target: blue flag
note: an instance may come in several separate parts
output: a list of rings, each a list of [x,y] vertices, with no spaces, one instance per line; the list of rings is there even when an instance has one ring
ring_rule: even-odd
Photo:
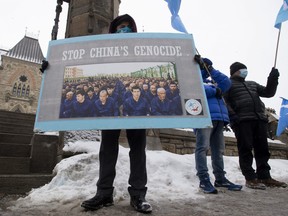
[[[276,21],[274,27],[280,29],[281,27],[282,22],[283,22],[288,20],[288,0],[284,0],[283,3],[282,7],[281,7],[276,19]]]
[[[165,0],[168,4],[169,9],[172,15],[171,19],[171,23],[172,27],[176,30],[185,33],[189,33],[186,30],[186,29],[181,20],[181,19],[178,14],[179,10],[180,10],[181,0]]]
[[[282,103],[280,111],[280,115],[277,128],[276,136],[280,136],[284,130],[288,127],[288,100],[284,98],[282,98]]]

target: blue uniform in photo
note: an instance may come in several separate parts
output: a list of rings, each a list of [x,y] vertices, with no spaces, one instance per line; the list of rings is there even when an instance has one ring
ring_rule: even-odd
[[[158,115],[156,116],[165,115],[173,115],[173,111],[172,104],[168,99],[164,99],[162,102],[158,97],[155,97],[151,102],[151,115]]]
[[[75,101],[72,106],[71,113],[71,117],[92,117],[93,115],[93,107],[92,103],[88,100],[84,100],[84,102],[82,103],[77,102],[79,101]]]
[[[134,97],[129,97],[131,98],[126,99],[123,105],[123,115],[126,116],[146,116],[150,114],[150,108],[149,104],[145,98],[141,97],[140,97],[138,101],[136,101],[132,98]]]
[[[115,103],[114,99],[110,97],[108,97],[106,103],[104,104],[103,105],[99,98],[94,104],[94,110],[95,108],[94,115],[95,116],[99,117],[108,116],[119,116],[119,111],[117,103]]]
[[[60,110],[60,118],[67,118],[72,116],[67,116],[70,115],[71,115],[71,111],[72,107],[74,101],[71,99],[72,100],[65,99],[61,105]]]

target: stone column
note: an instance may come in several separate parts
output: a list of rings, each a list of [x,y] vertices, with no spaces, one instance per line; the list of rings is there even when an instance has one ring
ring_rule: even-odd
[[[118,15],[119,11],[119,7],[121,0],[72,0],[68,1],[69,5],[67,21],[65,37],[66,38],[81,36],[88,35],[103,34],[108,33],[109,24]]]

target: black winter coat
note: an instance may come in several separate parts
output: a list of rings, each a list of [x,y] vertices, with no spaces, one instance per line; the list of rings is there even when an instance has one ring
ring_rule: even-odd
[[[259,120],[268,121],[267,117],[265,114],[265,104],[261,101],[260,97],[265,97],[269,98],[274,96],[276,92],[278,84],[278,77],[269,76],[268,78],[266,87],[259,84],[253,81],[247,81],[239,76],[235,76],[230,78],[232,82],[231,88],[225,93],[224,97],[227,104],[231,124],[243,121],[254,120]]]

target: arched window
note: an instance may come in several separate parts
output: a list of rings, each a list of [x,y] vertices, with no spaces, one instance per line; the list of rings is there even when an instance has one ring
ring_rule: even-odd
[[[15,83],[13,88],[12,95],[15,96],[16,96],[17,92],[17,83]]]
[[[18,80],[14,83],[12,90],[12,95],[15,97],[28,98],[30,94],[30,86],[28,81],[29,81],[27,77],[25,75],[21,75]]]
[[[22,91],[21,96],[24,97],[26,96],[25,92],[26,94],[26,88],[25,83],[22,88]]]
[[[21,95],[21,83],[19,83],[18,86],[17,92],[17,96],[20,97]]]
[[[26,95],[24,96],[29,97],[30,91],[30,86],[28,84],[26,91]]]

